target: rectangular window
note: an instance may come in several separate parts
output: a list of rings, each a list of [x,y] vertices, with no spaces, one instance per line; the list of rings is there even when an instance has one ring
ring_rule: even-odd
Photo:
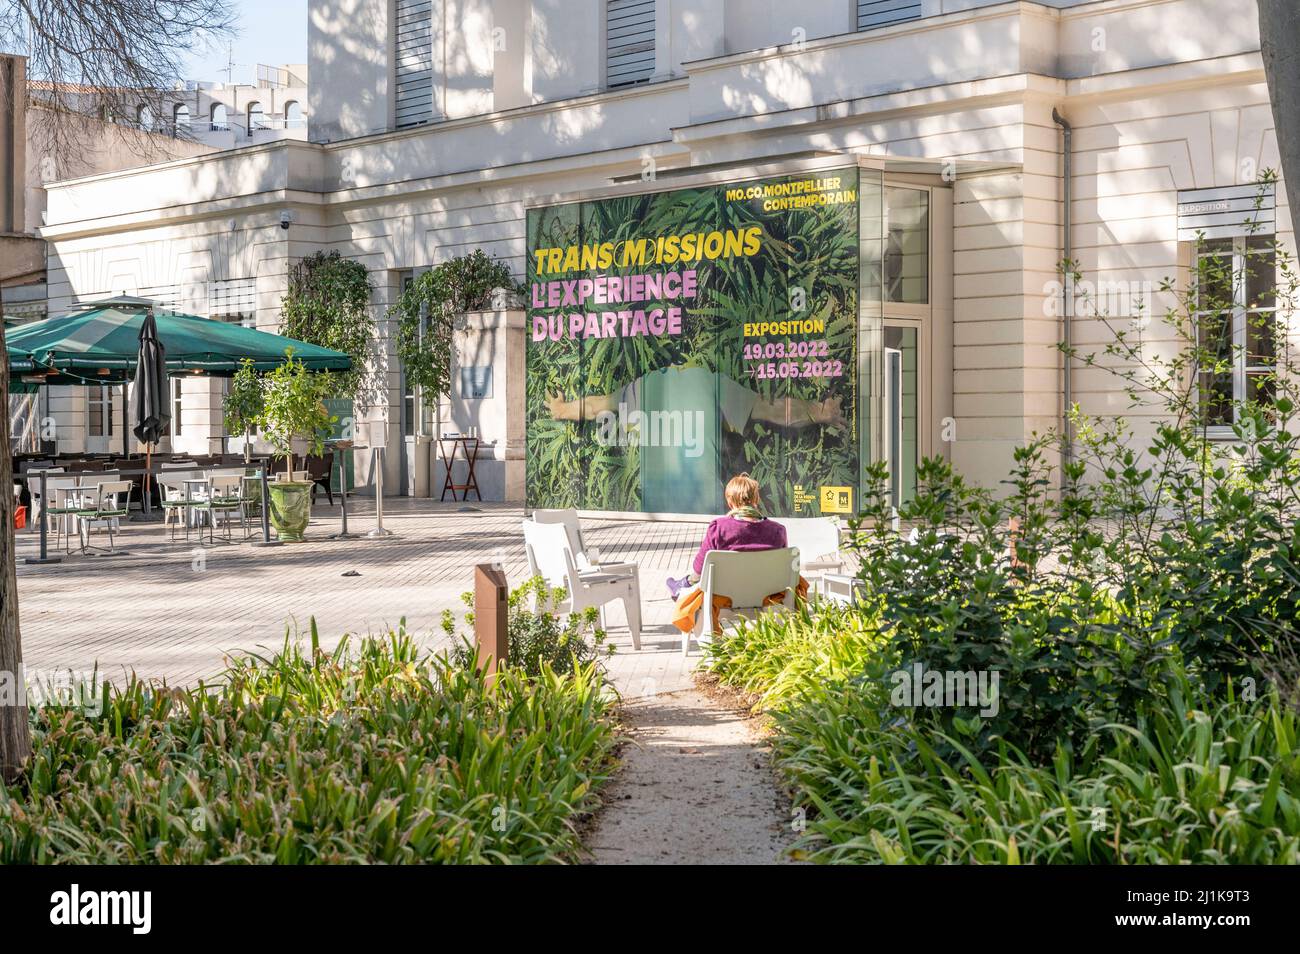
[[[606,15],[606,84],[610,89],[648,82],[655,71],[655,0],[607,0]]]
[[[922,18],[922,0],[857,0],[857,30],[862,31]]]
[[[1274,345],[1276,264],[1273,239],[1266,236],[1242,236],[1202,241],[1196,255],[1196,297],[1197,373],[1203,422],[1212,436],[1231,437],[1231,427],[1239,420],[1247,403],[1271,401],[1276,362]]]
[[[183,381],[179,378],[171,378],[172,396],[172,410],[171,433],[174,438],[182,434],[182,393]]]
[[[883,266],[884,272],[884,297],[887,302],[911,304],[928,304],[929,253],[929,193],[925,190],[886,186],[884,216],[885,241]]]
[[[433,95],[432,0],[394,0],[394,94],[395,124],[398,129],[431,122],[433,118]]]
[[[239,324],[244,327],[254,328],[257,303],[256,278],[238,278],[210,282],[207,289],[207,316],[213,319]]]
[[[88,395],[88,423],[89,437],[113,437],[113,415],[111,390],[107,385],[91,386]]]

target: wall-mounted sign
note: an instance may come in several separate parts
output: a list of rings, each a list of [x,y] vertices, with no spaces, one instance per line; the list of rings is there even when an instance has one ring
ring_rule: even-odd
[[[469,399],[487,399],[492,397],[492,390],[493,378],[491,366],[469,366],[460,368],[460,389],[462,398]]]
[[[1179,190],[1178,195],[1178,241],[1190,241],[1251,235],[1272,235],[1275,231],[1275,188],[1273,184],[1248,184],[1244,185],[1194,190]]]

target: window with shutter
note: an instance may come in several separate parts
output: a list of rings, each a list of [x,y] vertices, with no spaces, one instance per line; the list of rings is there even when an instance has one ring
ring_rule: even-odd
[[[395,0],[394,7],[395,40],[394,66],[395,125],[399,128],[430,122],[433,118],[432,77],[432,0]]]
[[[857,29],[861,31],[921,18],[922,14],[922,0],[857,0]]]
[[[649,81],[655,69],[655,0],[607,0],[606,39],[606,84],[610,89]]]

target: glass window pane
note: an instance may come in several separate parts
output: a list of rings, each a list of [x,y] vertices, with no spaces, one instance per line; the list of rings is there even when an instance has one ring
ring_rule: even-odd
[[[1201,407],[1204,418],[1204,423],[1210,426],[1230,426],[1233,422],[1233,387],[1231,374],[1222,374],[1202,373],[1201,378]]]
[[[103,436],[103,423],[104,417],[103,412],[102,393],[95,389],[89,394],[88,418],[89,432],[90,436],[95,437]]]
[[[1276,279],[1275,257],[1272,251],[1250,253],[1245,258],[1245,273],[1244,280],[1246,292],[1246,306],[1250,308],[1270,308],[1276,305],[1275,289]]]
[[[1210,310],[1232,306],[1235,301],[1233,275],[1233,257],[1230,253],[1221,255],[1204,255],[1198,258],[1198,281],[1197,308],[1204,310]]]
[[[885,192],[885,245],[883,266],[885,286],[885,300],[892,302],[918,304],[928,304],[928,191],[896,187],[886,187]]]
[[[1275,393],[1275,375],[1271,370],[1261,372],[1249,372],[1246,377],[1246,401],[1253,402],[1271,404]]]
[[[1275,362],[1274,331],[1275,312],[1249,312],[1246,316],[1246,365],[1251,366],[1272,366]]]
[[[1219,312],[1197,314],[1198,343],[1202,353],[1199,357],[1201,366],[1209,366],[1221,363],[1231,363],[1233,355],[1232,313]]]

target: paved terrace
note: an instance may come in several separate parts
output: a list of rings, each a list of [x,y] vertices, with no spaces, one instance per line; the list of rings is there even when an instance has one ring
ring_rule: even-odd
[[[332,648],[343,634],[383,633],[405,618],[408,630],[434,650],[448,642],[440,627],[442,610],[464,611],[459,596],[471,588],[474,563],[500,561],[513,585],[527,576],[519,507],[487,503],[456,504],[406,500],[386,501],[385,524],[396,536],[382,540],[328,540],[340,528],[339,511],[318,499],[307,542],[263,549],[242,543],[199,546],[196,536],[171,544],[161,524],[125,523],[116,541],[129,555],[107,557],[73,554],[57,565],[18,565],[18,580],[23,648],[29,676],[63,669],[87,674],[95,665],[111,679],[130,671],[179,686],[218,674],[225,654],[278,647],[288,627],[306,634],[309,618],[315,616],[323,643]],[[642,651],[633,650],[620,603],[610,605],[608,622],[617,653],[606,663],[615,684],[628,697],[687,689],[697,653],[682,661],[679,634],[668,622],[672,605],[663,581],[687,567],[704,528],[700,524],[605,520],[584,520],[584,535],[606,560],[637,562],[641,568],[643,626]],[[374,526],[373,500],[349,500],[349,530],[364,533]],[[38,552],[38,534],[17,531],[19,561]]]

